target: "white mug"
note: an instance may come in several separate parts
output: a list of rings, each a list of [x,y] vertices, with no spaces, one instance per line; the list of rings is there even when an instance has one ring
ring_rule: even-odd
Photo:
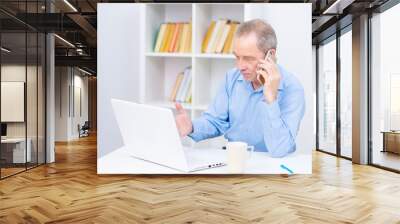
[[[227,159],[228,169],[229,173],[243,173],[245,168],[246,162],[251,156],[251,155],[254,150],[254,146],[248,146],[248,144],[244,142],[228,142],[226,146],[227,152]],[[250,153],[249,151],[250,148]]]

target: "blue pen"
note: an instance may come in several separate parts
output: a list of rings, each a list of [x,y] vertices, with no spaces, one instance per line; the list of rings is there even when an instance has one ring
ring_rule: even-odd
[[[290,169],[284,165],[282,164],[281,163],[280,167],[285,170],[289,172],[291,174],[295,173]]]

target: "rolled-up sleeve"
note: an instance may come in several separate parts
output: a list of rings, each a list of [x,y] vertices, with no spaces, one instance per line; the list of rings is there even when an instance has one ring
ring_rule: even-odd
[[[305,106],[304,91],[302,87],[297,87],[293,90],[287,91],[280,101],[276,100],[270,104],[269,104],[263,100],[259,102],[258,108],[263,116],[263,134],[265,145],[271,157],[283,157],[296,150],[296,136],[305,111]]]

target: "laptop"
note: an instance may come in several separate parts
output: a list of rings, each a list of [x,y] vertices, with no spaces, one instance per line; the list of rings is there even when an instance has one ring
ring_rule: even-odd
[[[183,146],[178,131],[173,113],[171,109],[154,106],[115,99],[111,99],[113,109],[124,144],[128,148],[129,152],[133,157],[164,166],[184,172],[193,172],[201,170],[219,167],[226,165],[224,162],[226,158],[226,151],[221,149],[205,149],[206,151],[201,152],[202,149],[195,149]]]

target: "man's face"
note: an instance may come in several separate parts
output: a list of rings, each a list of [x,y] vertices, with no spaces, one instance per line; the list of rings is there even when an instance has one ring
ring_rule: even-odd
[[[264,52],[260,51],[257,47],[256,42],[257,44],[257,38],[254,33],[250,33],[244,35],[240,37],[236,37],[233,42],[233,53],[236,58],[236,67],[240,70],[242,74],[244,79],[248,81],[253,81],[257,80],[257,75],[256,71],[259,60],[264,58]]]

